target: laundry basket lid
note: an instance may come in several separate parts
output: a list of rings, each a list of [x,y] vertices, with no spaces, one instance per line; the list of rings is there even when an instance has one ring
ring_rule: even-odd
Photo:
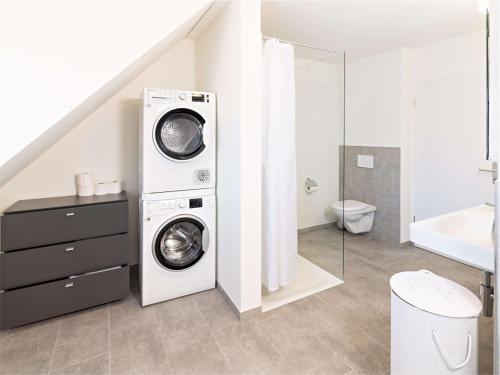
[[[356,211],[363,210],[369,207],[370,207],[370,205],[366,203],[354,200],[346,200],[344,201],[340,201],[336,202],[331,205],[332,208],[338,210],[343,210],[347,212],[350,211]]]
[[[466,318],[478,316],[482,309],[481,301],[470,291],[464,287],[450,280],[446,279],[426,270],[403,272],[393,275],[390,280],[391,289],[400,299],[417,308],[430,313],[442,316],[456,318]]]

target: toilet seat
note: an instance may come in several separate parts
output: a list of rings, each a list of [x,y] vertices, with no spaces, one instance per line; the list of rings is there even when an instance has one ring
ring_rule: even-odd
[[[332,204],[331,206],[337,219],[337,227],[340,229],[345,229],[351,233],[356,234],[370,232],[372,228],[376,209],[376,207],[363,202],[352,200],[347,200],[343,201],[339,201]]]
[[[376,211],[376,207],[363,202],[358,201],[354,200],[346,200],[344,201],[339,201],[332,204],[331,206],[333,210],[351,214],[356,214],[374,212]]]

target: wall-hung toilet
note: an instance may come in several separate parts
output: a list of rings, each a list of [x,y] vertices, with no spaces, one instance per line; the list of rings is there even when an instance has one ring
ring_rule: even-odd
[[[331,205],[337,219],[337,225],[340,230],[344,228],[351,233],[361,233],[370,232],[372,228],[376,207],[363,202],[353,200],[337,201]]]

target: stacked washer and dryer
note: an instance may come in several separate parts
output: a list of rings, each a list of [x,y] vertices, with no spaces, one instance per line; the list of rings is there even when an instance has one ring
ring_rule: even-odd
[[[141,297],[143,306],[210,289],[215,287],[216,273],[216,198],[215,194],[216,160],[216,99],[213,93],[146,88],[144,92],[142,124],[140,134],[140,155],[139,186],[141,194],[140,211],[140,234],[141,242],[140,265],[140,279]]]

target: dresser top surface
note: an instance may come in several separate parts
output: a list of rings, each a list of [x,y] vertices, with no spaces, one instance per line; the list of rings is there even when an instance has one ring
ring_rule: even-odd
[[[21,200],[16,202],[4,211],[4,215],[16,214],[34,211],[57,209],[79,206],[86,206],[100,204],[128,201],[127,193],[123,192],[118,194],[110,194],[106,195],[81,197],[77,195],[35,199]]]

